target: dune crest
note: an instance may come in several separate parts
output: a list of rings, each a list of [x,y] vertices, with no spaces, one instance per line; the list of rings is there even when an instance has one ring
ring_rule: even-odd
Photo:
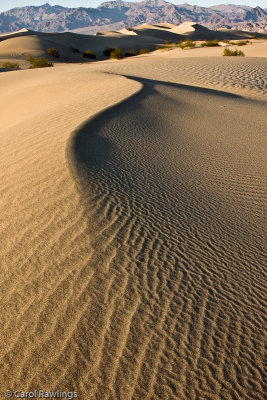
[[[134,35],[134,36],[138,35],[137,32],[136,32],[132,29],[125,28],[118,31],[119,32],[126,35]]]
[[[190,32],[202,31],[203,32],[210,32],[210,30],[199,24],[195,22],[189,21],[181,24],[172,28],[171,31],[172,32],[180,34],[184,34]]]
[[[0,392],[15,388],[26,391],[38,389],[76,391],[82,400],[117,400],[260,399],[265,399],[264,350],[266,302],[266,153],[264,145],[266,126],[266,57],[223,57],[210,49],[176,50],[151,53],[150,56],[73,65],[57,65],[53,68],[0,73],[0,160],[1,164],[0,229],[1,280],[0,285]],[[76,47],[112,45],[114,38],[66,34],[38,35],[35,42],[37,51],[49,39],[63,50],[65,45]],[[139,39],[143,46],[150,28],[137,36],[119,34],[128,45]],[[21,50],[30,36],[7,39],[0,43],[0,50],[20,41]],[[265,42],[249,47],[261,53]]]

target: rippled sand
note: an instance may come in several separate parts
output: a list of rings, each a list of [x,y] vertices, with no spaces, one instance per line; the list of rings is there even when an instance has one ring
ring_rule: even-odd
[[[1,364],[0,390],[32,390],[36,389],[78,391],[80,399],[199,399],[264,399],[264,343],[266,299],[266,150],[263,143],[266,130],[266,62],[264,58],[226,59],[222,57],[180,59],[169,53],[116,62],[6,73],[0,75],[1,131],[1,165],[0,231],[1,237]]]

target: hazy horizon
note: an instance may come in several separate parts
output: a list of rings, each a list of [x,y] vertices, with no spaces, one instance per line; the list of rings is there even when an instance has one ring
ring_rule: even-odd
[[[53,0],[49,1],[43,0],[2,0],[0,7],[0,13],[17,7],[32,6],[39,6],[48,3],[52,6],[53,5],[60,5],[66,7],[73,7],[71,8],[84,7],[88,8],[91,7],[96,7],[105,1],[99,0]],[[267,7],[267,0],[244,0],[238,1],[232,0],[224,1],[218,0],[217,2],[212,0],[199,0],[187,2],[188,1],[166,0],[167,1],[174,4],[179,4],[188,3],[192,5],[197,5],[207,7],[214,5],[222,4],[226,4],[245,5],[253,7],[259,6],[263,8]],[[132,0],[129,2],[140,2],[144,0],[138,0],[134,1]]]

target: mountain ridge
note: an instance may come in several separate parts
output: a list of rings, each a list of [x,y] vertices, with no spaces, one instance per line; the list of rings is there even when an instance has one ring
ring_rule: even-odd
[[[88,8],[82,7],[70,8],[57,5],[52,7],[49,3],[38,6],[31,6],[19,7],[0,13],[0,33],[13,32],[25,28],[42,32],[55,32],[72,31],[87,28],[88,33],[94,33],[106,27],[110,29],[121,29],[147,23],[153,24],[160,23],[171,23],[177,25],[187,21],[193,21],[213,30],[221,28],[254,31],[265,31],[267,28],[267,14],[266,10],[259,7],[242,6],[229,4],[230,5],[217,5],[209,7],[204,7],[193,5],[186,3],[178,5],[173,4],[164,0],[146,0],[139,3],[117,0],[104,2],[95,8]]]

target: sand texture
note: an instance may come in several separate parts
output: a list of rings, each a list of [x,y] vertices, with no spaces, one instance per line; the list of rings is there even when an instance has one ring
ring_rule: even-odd
[[[81,400],[264,400],[264,340],[266,336],[266,146],[266,59],[259,54],[241,59],[212,56],[180,57],[181,49],[118,61],[108,61],[84,65],[63,65],[52,68],[0,73],[0,146],[1,150],[0,243],[1,265],[0,302],[0,390],[46,390],[77,391]]]

